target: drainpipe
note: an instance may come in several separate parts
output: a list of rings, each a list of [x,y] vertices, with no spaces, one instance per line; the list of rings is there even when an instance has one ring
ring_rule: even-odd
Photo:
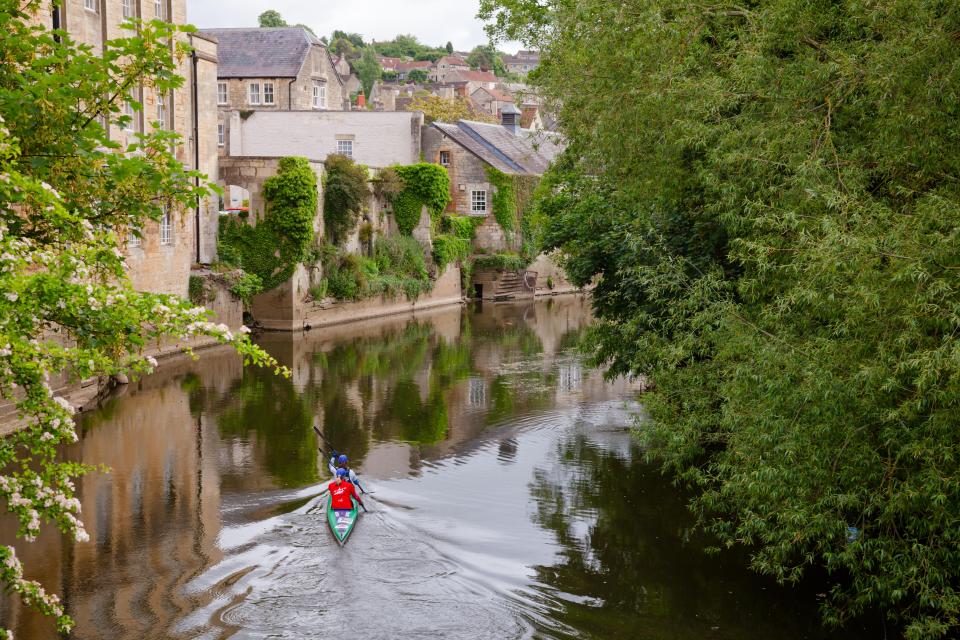
[[[199,172],[200,168],[199,131],[198,83],[198,55],[195,48],[191,51],[192,71],[192,101],[193,123],[194,151],[194,170]],[[200,265],[201,259],[201,250],[200,245],[201,235],[201,200],[199,194],[196,198],[195,219],[195,231],[196,263]],[[194,178],[196,187],[199,188],[200,184],[199,175]]]

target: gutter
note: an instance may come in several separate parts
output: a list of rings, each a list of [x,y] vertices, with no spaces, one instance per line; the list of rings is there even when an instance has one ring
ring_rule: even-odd
[[[198,173],[200,169],[199,130],[198,81],[198,54],[194,47],[191,52],[192,72],[192,105],[194,148],[194,170]],[[201,198],[197,194],[195,210],[195,233],[196,263],[201,264],[201,247],[200,243],[201,237]],[[200,185],[199,176],[194,176],[195,185],[198,189]]]

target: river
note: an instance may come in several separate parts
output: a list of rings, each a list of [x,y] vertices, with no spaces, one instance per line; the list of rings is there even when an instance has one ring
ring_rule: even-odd
[[[609,381],[583,365],[574,347],[591,319],[587,302],[577,296],[543,301],[458,308],[318,330],[299,336],[268,334],[259,341],[294,372],[289,380],[243,367],[230,350],[208,350],[199,361],[174,360],[81,420],[81,441],[63,449],[63,457],[111,467],[79,480],[78,492],[91,542],[73,545],[47,529],[34,544],[15,542],[10,520],[0,520],[0,544],[15,544],[29,574],[63,596],[77,625],[72,637],[85,639],[194,638],[478,638],[813,639],[869,637],[864,632],[828,633],[818,623],[815,591],[784,588],[749,572],[738,554],[705,555],[681,494],[652,466],[646,464],[629,431],[642,408],[637,388],[626,380]],[[369,490],[368,508],[345,547],[335,544],[322,514],[328,477],[313,426],[351,458]],[[52,624],[7,599],[0,601],[0,622],[22,639],[56,638]]]

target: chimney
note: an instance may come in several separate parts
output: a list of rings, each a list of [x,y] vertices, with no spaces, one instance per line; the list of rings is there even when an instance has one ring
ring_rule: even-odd
[[[514,135],[518,135],[520,131],[520,125],[521,111],[513,104],[508,102],[501,110],[501,124]]]

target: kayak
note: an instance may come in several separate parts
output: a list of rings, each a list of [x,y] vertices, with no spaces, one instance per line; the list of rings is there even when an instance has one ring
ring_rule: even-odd
[[[328,501],[327,514],[329,526],[334,536],[340,545],[344,545],[355,526],[358,518],[358,510],[359,506],[356,500],[351,498],[353,506],[352,510],[335,510],[330,507],[332,500]]]

